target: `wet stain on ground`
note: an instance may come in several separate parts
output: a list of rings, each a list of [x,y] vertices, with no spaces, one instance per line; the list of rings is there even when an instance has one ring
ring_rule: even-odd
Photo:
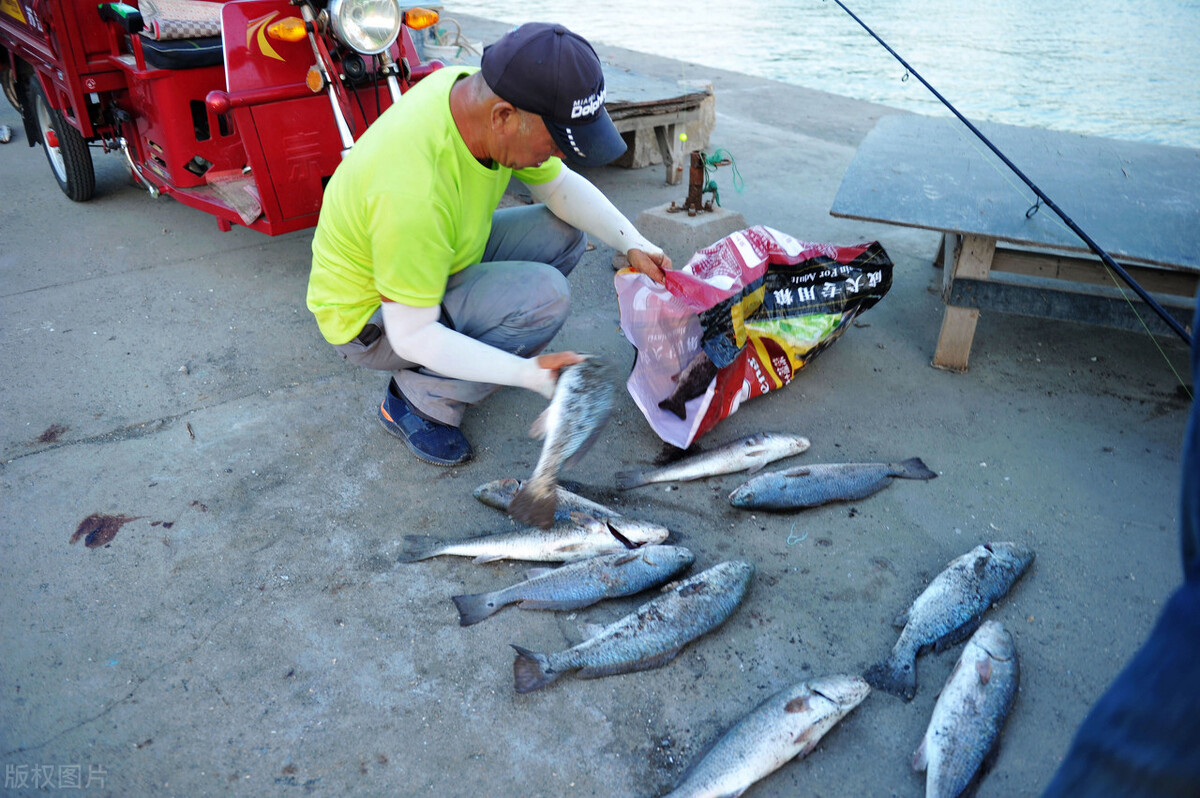
[[[81,521],[70,539],[70,543],[75,544],[82,537],[87,548],[95,548],[107,545],[114,539],[122,526],[141,517],[131,517],[120,515],[109,515],[94,513]]]
[[[56,424],[52,424],[36,438],[36,443],[41,444],[46,444],[58,442],[61,436],[68,431],[68,427]]]

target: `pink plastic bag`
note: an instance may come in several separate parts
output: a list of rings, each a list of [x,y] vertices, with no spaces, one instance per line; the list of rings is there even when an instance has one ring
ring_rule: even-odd
[[[615,275],[623,331],[639,353],[627,384],[629,392],[657,434],[666,442],[684,449],[737,409],[743,401],[787,385],[801,368],[841,335],[856,315],[879,301],[891,286],[892,263],[877,241],[849,247],[803,242],[769,227],[755,226],[731,234],[696,253],[683,268],[667,273],[664,287],[627,267]]]

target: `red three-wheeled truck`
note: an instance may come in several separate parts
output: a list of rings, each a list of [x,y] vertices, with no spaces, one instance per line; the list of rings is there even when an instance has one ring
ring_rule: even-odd
[[[131,0],[122,3],[91,0],[0,0],[0,81],[10,102],[21,112],[30,145],[41,144],[60,187],[71,200],[87,201],[95,189],[92,149],[122,153],[133,176],[155,196],[165,195],[214,215],[223,230],[237,223],[273,236],[316,225],[324,186],[352,142],[412,84],[442,64],[420,61],[412,32],[437,24],[436,11],[401,7],[396,0]]]

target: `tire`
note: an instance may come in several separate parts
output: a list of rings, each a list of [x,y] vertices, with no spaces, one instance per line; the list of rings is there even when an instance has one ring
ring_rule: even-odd
[[[33,76],[29,81],[27,109],[58,184],[66,196],[75,202],[83,202],[92,198],[95,187],[95,174],[90,150],[81,133],[67,122],[59,111],[51,107],[37,77]],[[47,133],[51,132],[58,142],[58,146],[54,147],[47,143]]]

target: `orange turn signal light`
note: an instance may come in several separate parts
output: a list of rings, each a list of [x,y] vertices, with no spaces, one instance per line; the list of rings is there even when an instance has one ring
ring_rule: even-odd
[[[437,11],[421,7],[414,7],[404,11],[403,17],[403,24],[411,29],[416,30],[424,29],[435,25],[439,20],[439,14]]]
[[[324,77],[318,68],[315,65],[310,67],[306,75],[306,85],[315,93],[319,93],[324,89],[325,85]]]
[[[291,42],[301,41],[307,37],[306,25],[302,19],[295,17],[287,17],[269,24],[266,29],[267,35],[276,40]]]

